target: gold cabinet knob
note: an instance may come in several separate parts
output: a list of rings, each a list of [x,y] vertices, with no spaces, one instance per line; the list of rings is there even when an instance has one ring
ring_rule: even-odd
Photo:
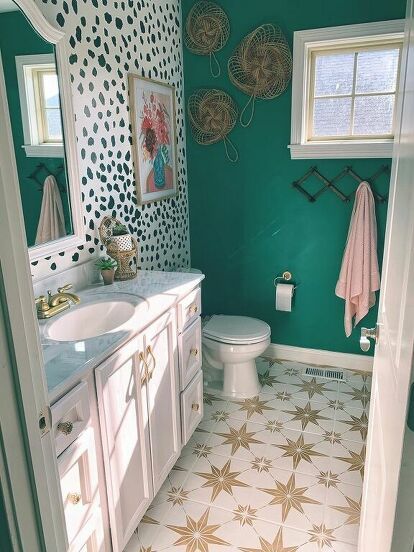
[[[200,407],[201,406],[197,403],[193,403],[192,406],[192,410],[197,412],[198,410],[199,412]]]
[[[76,492],[72,492],[74,493],[68,493],[67,498],[68,502],[69,502],[74,505],[75,505],[79,504],[82,498],[80,493]]]
[[[73,423],[69,421],[65,421],[67,422],[59,422],[57,426],[58,431],[59,431],[65,435],[69,435],[73,430]]]
[[[192,304],[189,308],[190,315],[191,314],[196,314],[198,311],[198,305],[196,304]]]
[[[198,348],[192,348],[190,352],[192,356],[197,357],[199,353]]]

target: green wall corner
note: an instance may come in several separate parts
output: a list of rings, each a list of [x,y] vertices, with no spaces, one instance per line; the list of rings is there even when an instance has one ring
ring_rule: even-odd
[[[343,321],[345,303],[334,294],[352,210],[352,202],[345,204],[328,190],[313,204],[291,187],[291,183],[300,177],[314,164],[330,179],[350,164],[361,177],[369,177],[383,164],[391,164],[390,159],[291,160],[288,148],[290,138],[291,85],[288,90],[276,100],[257,102],[253,123],[246,129],[236,126],[230,136],[240,154],[239,163],[232,164],[226,159],[223,143],[205,147],[194,143],[187,120],[187,145],[192,265],[202,270],[206,276],[203,286],[203,311],[207,314],[217,313],[246,315],[263,319],[271,325],[273,343],[359,354],[359,329],[355,330],[350,338],[345,337]],[[233,0],[220,3],[228,14],[231,26],[231,34],[227,46],[217,54],[223,73],[217,80],[210,76],[208,58],[194,55],[184,48],[185,91],[187,99],[196,88],[221,88],[231,94],[241,110],[249,98],[232,86],[227,76],[226,66],[227,60],[240,39],[258,25],[273,21],[281,26],[291,45],[294,31],[313,28],[404,18],[405,0],[375,2],[375,11],[371,3],[352,0],[346,3],[331,3],[328,11],[325,0],[274,3],[270,0],[257,0],[253,5]],[[292,271],[297,288],[292,313],[275,311],[274,277],[286,270]],[[376,204],[379,238],[378,251],[381,262],[386,218],[386,204]],[[383,175],[376,184],[380,193],[387,194],[390,178]],[[377,311],[375,306],[361,324],[375,326]],[[358,187],[355,181],[345,179],[342,184],[347,193]],[[184,19],[195,0],[183,0],[183,15]],[[318,183],[310,181],[310,191],[317,189]]]

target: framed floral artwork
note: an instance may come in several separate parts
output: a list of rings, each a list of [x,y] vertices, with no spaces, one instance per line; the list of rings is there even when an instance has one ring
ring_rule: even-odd
[[[130,104],[133,138],[132,143],[134,158],[136,185],[139,205],[159,200],[176,195],[177,189],[176,115],[175,106],[175,88],[167,84],[134,75],[129,75],[129,84]]]

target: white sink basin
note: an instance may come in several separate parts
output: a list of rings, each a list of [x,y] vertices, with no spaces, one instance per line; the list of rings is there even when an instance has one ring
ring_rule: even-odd
[[[135,313],[135,305],[125,300],[108,300],[72,307],[58,318],[51,321],[46,325],[44,333],[45,337],[58,341],[78,341],[117,331],[132,318]]]

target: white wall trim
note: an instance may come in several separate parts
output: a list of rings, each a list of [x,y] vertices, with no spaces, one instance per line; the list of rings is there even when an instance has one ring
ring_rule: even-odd
[[[351,142],[337,141],[328,143],[324,142],[308,142],[305,144],[292,144],[288,146],[291,155],[291,159],[339,159],[343,158],[347,159],[360,158],[392,158],[394,140],[389,140],[380,142]]]
[[[22,146],[25,151],[27,157],[53,158],[64,158],[65,154],[63,145],[39,144],[34,145],[24,145]]]
[[[359,43],[372,41],[379,38],[390,41],[399,38],[403,39],[405,20],[391,20],[379,22],[305,30],[294,32],[293,59],[292,93],[291,143],[289,147],[292,159],[325,158],[392,157],[392,141],[388,140],[372,142],[368,144],[354,140],[350,143],[335,144],[323,142],[307,142],[305,132],[307,115],[309,70],[308,63],[309,48],[322,47],[331,44],[345,44],[353,39]]]
[[[288,360],[303,363],[331,366],[338,368],[372,372],[373,366],[373,357],[363,355],[344,353],[315,349],[305,348],[271,343],[265,353],[265,355],[271,357],[283,360]]]

